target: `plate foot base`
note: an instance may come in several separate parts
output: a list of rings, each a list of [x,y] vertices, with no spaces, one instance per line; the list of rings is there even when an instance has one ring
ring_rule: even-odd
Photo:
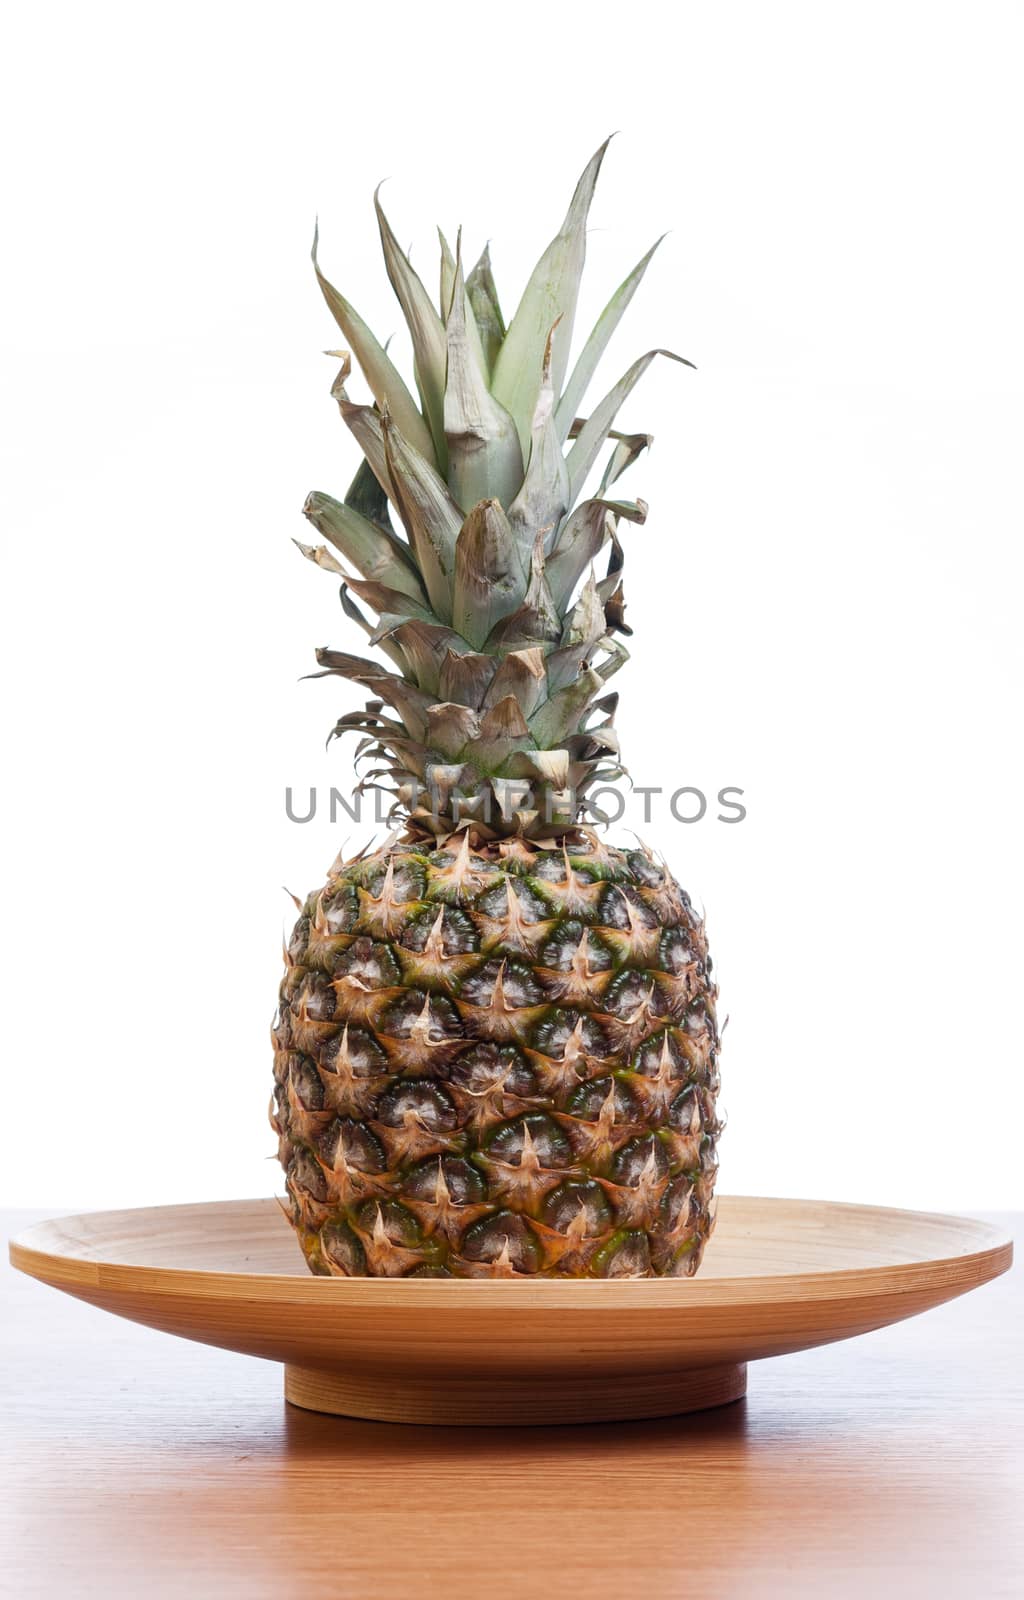
[[[653,1418],[713,1408],[742,1398],[746,1392],[746,1365],[731,1364],[664,1372],[593,1377],[582,1375],[524,1376],[519,1379],[442,1375],[432,1379],[404,1374],[342,1374],[288,1364],[285,1368],[285,1399],[304,1409],[352,1417],[420,1425],[537,1425]]]

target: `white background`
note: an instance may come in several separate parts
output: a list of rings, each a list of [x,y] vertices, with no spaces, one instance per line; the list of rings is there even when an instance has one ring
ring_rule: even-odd
[[[318,883],[346,829],[284,819],[283,789],[350,785],[349,750],[322,740],[357,688],[299,681],[317,643],[359,645],[329,579],[302,562],[290,543],[307,489],[344,490],[356,459],[328,395],[336,333],[316,290],[307,254],[319,212],[324,267],[383,337],[399,325],[376,245],[370,192],[381,177],[396,230],[433,281],[434,223],[465,224],[468,250],[489,237],[507,312],[561,216],[579,169],[606,132],[618,127],[594,207],[581,328],[655,235],[671,230],[601,374],[611,383],[639,351],[667,343],[700,368],[654,367],[623,418],[659,441],[628,482],[653,505],[648,526],[628,533],[633,663],[621,678],[623,747],[638,782],[743,787],[750,813],[742,825],[677,825],[661,808],[645,832],[707,909],[729,1023],[724,1060],[723,1188],[954,1208],[1021,1204],[1021,774],[1022,12],[1017,4],[556,5],[505,7],[37,4],[10,12],[5,32],[2,346],[5,562],[3,1203],[83,1207],[272,1193],[268,1030],[291,888]]]

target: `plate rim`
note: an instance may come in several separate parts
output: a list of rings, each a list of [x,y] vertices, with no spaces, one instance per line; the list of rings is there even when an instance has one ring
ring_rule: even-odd
[[[517,1307],[524,1310],[676,1310],[777,1303],[913,1293],[916,1288],[946,1287],[954,1294],[989,1282],[1008,1270],[1013,1260],[1013,1237],[999,1224],[957,1214],[834,1201],[763,1195],[722,1195],[723,1200],[879,1214],[888,1219],[914,1219],[969,1228],[973,1247],[954,1254],[862,1267],[823,1268],[810,1271],[692,1278],[456,1280],[449,1282],[367,1277],[330,1277],[117,1262],[39,1248],[33,1238],[48,1228],[88,1219],[247,1205],[272,1206],[272,1196],[69,1213],[35,1222],[9,1240],[9,1257],[14,1268],[57,1289],[138,1293],[142,1282],[153,1296],[210,1299],[243,1299],[340,1308],[375,1307],[439,1311]]]

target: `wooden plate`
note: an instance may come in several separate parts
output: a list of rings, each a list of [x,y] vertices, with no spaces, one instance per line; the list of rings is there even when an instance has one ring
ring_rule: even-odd
[[[111,1312],[183,1337],[285,1363],[285,1396],[296,1405],[354,1416],[420,1423],[535,1423],[653,1417],[722,1404],[746,1393],[745,1362],[850,1337],[929,1309],[1001,1274],[1011,1264],[1012,1244],[997,1228],[965,1218],[818,1202],[724,1196],[703,1267],[696,1279],[490,1281],[317,1278],[309,1275],[287,1223],[273,1200],[252,1200],[88,1214],[38,1224],[10,1244],[11,1261],[22,1271]]]

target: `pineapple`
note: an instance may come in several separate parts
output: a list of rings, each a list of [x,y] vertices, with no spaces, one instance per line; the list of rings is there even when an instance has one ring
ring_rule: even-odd
[[[319,285],[348,345],[332,393],[365,458],[343,503],[314,492],[303,510],[324,543],[298,546],[313,563],[341,578],[341,605],[391,664],[328,648],[316,652],[321,674],[353,679],[373,696],[364,709],[342,715],[331,735],[359,734],[359,757],[375,764],[362,783],[387,789],[402,825],[376,852],[334,862],[325,885],[307,898],[290,939],[274,1032],[275,1086],[271,1107],[293,1224],[312,1272],[327,1275],[494,1277],[687,1275],[696,1271],[713,1224],[719,1074],[716,994],[702,920],[662,862],[644,847],[612,848],[588,825],[588,791],[621,775],[608,681],[626,659],[620,525],[646,519],[645,502],[616,499],[613,486],[651,439],[613,431],[618,409],[657,353],[649,352],[582,418],[583,393],[652,256],[648,251],[610,300],[570,370],[569,355],[591,198],[606,147],[585,168],[561,228],[542,256],[506,328],[486,251],[468,275],[442,235],[439,311],[376,206],[387,271],[411,332],[418,402],[356,311],[316,268]],[[361,404],[347,392],[353,356],[374,396]],[[608,454],[596,493],[579,498],[605,444]]]

